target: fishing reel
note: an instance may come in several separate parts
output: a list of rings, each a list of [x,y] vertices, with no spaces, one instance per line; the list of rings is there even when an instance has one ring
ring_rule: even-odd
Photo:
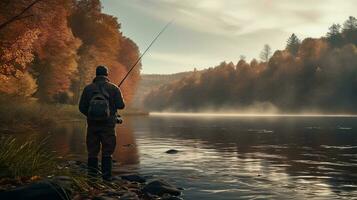
[[[116,115],[116,123],[118,124],[122,124],[123,122],[123,120],[120,115]]]

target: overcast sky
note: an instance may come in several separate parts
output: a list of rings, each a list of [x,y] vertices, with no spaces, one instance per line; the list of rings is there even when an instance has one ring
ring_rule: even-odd
[[[232,61],[236,63],[241,55],[246,56],[248,60],[259,57],[259,53],[265,44],[269,44],[273,50],[284,48],[287,39],[293,32],[301,39],[308,37],[319,37],[325,34],[332,23],[343,23],[349,16],[357,14],[357,0],[102,0],[104,12],[118,17],[121,24],[123,33],[135,41],[142,52],[167,22],[173,19],[175,21],[158,40],[143,59],[143,73],[160,73],[165,74],[191,70],[195,67],[201,69],[217,65],[223,61]]]

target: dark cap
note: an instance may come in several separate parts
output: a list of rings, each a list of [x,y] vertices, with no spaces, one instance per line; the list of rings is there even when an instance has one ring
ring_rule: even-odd
[[[96,75],[98,76],[102,75],[103,76],[108,76],[108,68],[105,66],[100,65],[100,67],[99,65],[96,69]]]

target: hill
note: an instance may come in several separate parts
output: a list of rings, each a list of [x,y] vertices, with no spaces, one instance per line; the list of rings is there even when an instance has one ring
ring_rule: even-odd
[[[147,108],[143,105],[143,101],[146,95],[150,93],[152,91],[164,85],[170,84],[175,82],[193,73],[194,72],[191,71],[187,72],[183,72],[172,74],[142,74],[139,83],[138,87],[134,96],[134,98],[133,107],[143,109]]]

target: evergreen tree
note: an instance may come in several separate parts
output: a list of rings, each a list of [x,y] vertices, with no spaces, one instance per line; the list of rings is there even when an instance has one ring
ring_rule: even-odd
[[[354,17],[351,16],[344,22],[343,27],[343,31],[344,41],[347,45],[347,43],[351,43],[357,45],[357,19]]]
[[[293,33],[289,38],[287,42],[286,48],[292,55],[296,56],[301,42],[300,41],[298,37]]]
[[[245,60],[246,58],[246,56],[244,55],[240,55],[240,60]]]
[[[341,25],[339,24],[334,24],[330,27],[329,28],[329,32],[326,34],[327,38],[327,39],[331,45],[337,47],[341,45],[342,43],[342,36],[340,31],[341,29]]]
[[[271,47],[267,44],[265,44],[262,51],[261,50],[260,57],[263,62],[268,62],[271,56],[272,52]]]
[[[344,22],[343,27],[343,31],[352,31],[357,30],[357,19],[355,17],[351,16]]]

